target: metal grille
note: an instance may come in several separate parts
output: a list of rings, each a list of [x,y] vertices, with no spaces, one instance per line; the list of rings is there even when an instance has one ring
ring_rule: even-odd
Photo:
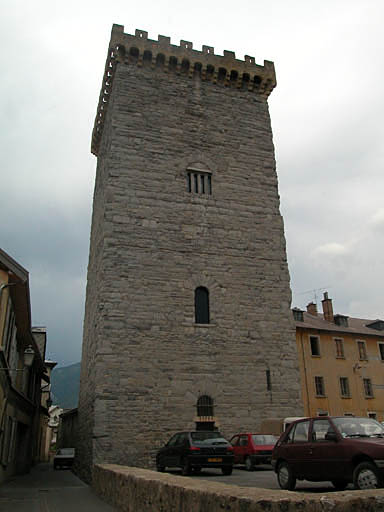
[[[210,396],[206,395],[203,395],[198,399],[197,404],[197,416],[202,417],[210,417],[214,416],[214,407],[213,400]]]

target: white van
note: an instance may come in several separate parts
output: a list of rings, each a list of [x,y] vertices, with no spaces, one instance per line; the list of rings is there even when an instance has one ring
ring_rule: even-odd
[[[285,418],[272,418],[264,420],[261,423],[260,429],[260,433],[267,434],[271,434],[279,436],[285,431],[292,422],[303,418],[305,417],[287,417]]]

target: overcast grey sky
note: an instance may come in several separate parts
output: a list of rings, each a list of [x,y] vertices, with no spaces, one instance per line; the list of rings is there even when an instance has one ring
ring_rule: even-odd
[[[150,39],[157,39],[158,34],[170,36],[172,44],[179,44],[180,39],[191,41],[199,51],[203,44],[215,47],[215,53],[222,55],[224,49],[234,51],[241,60],[245,54],[253,56],[260,65],[265,59],[275,61],[278,84],[269,101],[275,143],[282,212],[284,217],[294,306],[304,307],[327,289],[337,312],[358,317],[383,318],[382,283],[384,244],[383,166],[384,160],[383,94],[384,4],[383,0],[245,0],[237,3],[220,0],[187,2],[152,0],[145,2],[84,0],[78,1],[13,0],[2,5],[0,20],[1,92],[0,101],[1,201],[0,246],[30,272],[33,325],[46,325],[48,330],[48,357],[65,366],[80,360],[91,211],[96,159],[90,152],[90,141],[112,23],[124,25],[125,32],[133,34],[136,28],[148,31]]]

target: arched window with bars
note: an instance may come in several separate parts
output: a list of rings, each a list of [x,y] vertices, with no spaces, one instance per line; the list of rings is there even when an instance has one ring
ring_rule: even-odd
[[[197,416],[200,417],[213,417],[214,415],[214,402],[212,398],[208,395],[203,395],[198,398],[197,403]]]

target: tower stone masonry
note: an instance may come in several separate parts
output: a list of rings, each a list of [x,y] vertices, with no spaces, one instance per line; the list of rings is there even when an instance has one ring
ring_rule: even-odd
[[[273,62],[257,65],[253,56],[238,61],[233,52],[225,51],[223,56],[215,55],[213,47],[203,46],[202,51],[194,50],[191,42],[181,41],[180,46],[172,45],[169,37],[159,36],[157,41],[149,39],[146,32],[137,29],[135,35],[125,34],[123,26],[113,26],[92,139],[92,151],[97,157],[85,315],[79,411],[79,440],[76,465],[80,474],[89,481],[93,463],[104,462],[154,468],[154,452],[177,430],[219,429],[227,438],[238,431],[255,431],[264,418],[299,415],[302,411],[294,325],[290,309],[291,296],[282,217],[279,211],[279,197],[272,136],[267,100],[276,83]]]

